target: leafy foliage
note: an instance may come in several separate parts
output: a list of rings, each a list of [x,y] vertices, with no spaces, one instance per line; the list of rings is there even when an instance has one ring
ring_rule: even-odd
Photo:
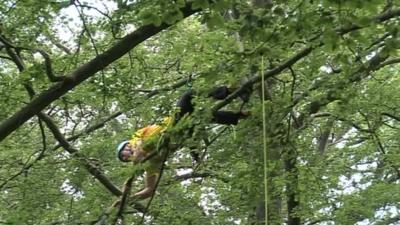
[[[17,115],[39,97],[68,83],[68,79],[51,82],[49,69],[55,76],[69,78],[84,70],[87,62],[104,57],[102,53],[121,43],[122,38],[135,32],[143,41],[125,54],[78,85],[71,86],[68,93],[40,108],[42,114],[32,117],[21,126],[10,131],[0,144],[0,224],[95,224],[104,217],[107,224],[112,224],[116,209],[109,210],[113,202],[120,197],[124,181],[142,168],[123,165],[116,160],[114,149],[118,142],[129,138],[135,130],[146,125],[161,122],[163,117],[174,113],[177,98],[190,88],[196,90],[196,110],[186,122],[173,127],[172,141],[183,145],[168,157],[154,200],[139,202],[145,206],[150,202],[146,216],[129,202],[117,224],[212,224],[314,224],[398,224],[400,216],[400,155],[399,148],[400,122],[399,38],[398,33],[400,5],[395,1],[311,1],[226,0],[214,1],[201,0],[103,1],[19,1],[3,0],[0,4],[0,134],[12,116]],[[222,85],[249,90],[253,94],[243,106],[241,99],[214,101],[206,96],[213,87]],[[221,109],[223,103],[223,110],[250,111],[251,115],[234,126],[210,124],[212,111]],[[49,116],[67,143],[58,137],[43,115]],[[133,184],[133,193],[143,186],[143,178],[140,174]],[[192,136],[182,136],[181,130],[196,124]],[[190,156],[194,150],[202,159],[195,163]],[[146,31],[157,28],[163,31],[147,36]],[[267,160],[262,157],[264,140],[267,146]],[[268,90],[263,99],[261,92],[262,84]],[[267,138],[263,138],[263,122],[266,126]],[[261,84],[262,73],[267,80]],[[263,193],[267,184],[267,199]],[[39,50],[48,53],[48,59]],[[34,89],[35,95],[26,91]],[[190,10],[194,15],[187,17]]]

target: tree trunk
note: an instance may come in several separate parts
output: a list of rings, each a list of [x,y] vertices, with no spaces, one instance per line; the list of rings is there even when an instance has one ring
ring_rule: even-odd
[[[296,165],[297,161],[296,153],[294,149],[288,149],[287,155],[285,157],[285,168],[286,172],[288,175],[287,186],[286,184],[287,192],[287,211],[288,225],[299,225],[301,224],[300,217],[296,215],[295,211],[299,208],[300,204],[298,197],[298,181],[299,173],[298,169]]]

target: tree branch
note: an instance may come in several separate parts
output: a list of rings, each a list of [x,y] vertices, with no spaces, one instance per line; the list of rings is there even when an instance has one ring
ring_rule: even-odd
[[[55,39],[57,38],[50,35],[48,36],[47,36],[51,43],[55,45],[58,48],[64,52],[69,55],[71,54],[71,51],[68,49],[70,48],[68,48],[62,44],[57,40]]]
[[[23,107],[10,117],[0,124],[0,141],[1,141],[13,132],[28,120],[53,102],[84,81],[105,68],[113,62],[120,58],[139,44],[163,30],[171,26],[164,23],[157,27],[154,25],[146,25],[139,28],[135,31],[127,35],[118,42],[112,47],[78,68],[74,71],[61,82],[59,82],[35,97],[30,103]],[[191,9],[191,3],[188,3],[185,7],[181,8],[184,18],[185,18],[199,11]]]
[[[38,49],[36,51],[40,53],[45,60],[46,74],[50,81],[53,82],[59,82],[64,80],[66,78],[64,77],[55,76],[53,70],[51,60],[48,54],[45,51]]]
[[[278,74],[284,70],[289,68],[298,61],[305,57],[315,49],[315,48],[324,45],[321,43],[314,47],[307,47],[302,50],[276,67],[272,69],[265,72],[262,76],[264,76],[264,79],[274,76]],[[220,109],[230,103],[234,99],[238,97],[242,92],[252,85],[261,81],[261,75],[256,75],[252,77],[238,89],[230,95],[224,100],[214,106],[211,110],[214,112]],[[400,8],[396,9],[387,11],[370,19],[373,21],[376,21],[377,23],[386,21],[397,16],[400,16]],[[352,26],[342,27],[335,30],[339,35],[343,35],[356,30],[363,28],[357,25],[350,25]]]
[[[392,119],[396,120],[396,121],[400,122],[400,117],[394,115],[389,113],[383,112],[385,113],[380,113],[383,115],[391,118]]]
[[[121,199],[119,203],[119,207],[116,215],[115,216],[114,220],[113,220],[112,224],[117,224],[119,218],[122,218],[123,211],[127,202],[127,200],[131,190],[133,180],[134,180],[135,175],[132,175],[125,183],[125,188],[121,197]]]
[[[39,113],[38,114],[39,118],[45,122],[47,126],[51,131],[56,139],[64,149],[68,152],[74,157],[81,161],[90,174],[92,174],[98,180],[112,193],[117,196],[118,196],[122,195],[122,191],[117,188],[100,170],[98,170],[96,166],[88,160],[80,153],[79,153],[77,149],[73,148],[69,143],[64,137],[58,128],[48,115],[42,112],[41,112]]]
[[[372,18],[371,17],[371,22],[380,23],[388,20],[397,16],[400,16],[400,8],[392,10],[390,10],[386,11],[379,15]],[[349,26],[336,29],[336,30],[339,35],[343,35],[352,31],[354,31],[363,28],[363,27],[354,24]]]
[[[392,58],[394,59],[389,59],[380,63],[376,70],[380,70],[379,69],[388,65],[400,63],[400,58]]]
[[[183,78],[170,86],[164,87],[158,89],[152,90],[147,94],[147,98],[150,98],[159,93],[162,91],[168,91],[176,89],[188,83],[192,78]]]
[[[311,47],[307,47],[302,50],[276,67],[270,70],[269,70],[262,75],[266,79],[273,76],[278,74],[284,70],[290,67],[298,61],[308,55],[314,49]],[[249,80],[241,86],[235,91],[222,101],[214,106],[212,109],[213,113],[214,112],[220,109],[230,103],[234,99],[240,96],[240,94],[248,88],[252,86],[252,85],[261,81],[261,77],[260,75],[256,75],[252,77]]]

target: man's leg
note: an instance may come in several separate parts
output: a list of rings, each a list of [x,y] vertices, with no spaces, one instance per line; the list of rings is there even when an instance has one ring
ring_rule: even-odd
[[[239,119],[245,118],[250,115],[249,114],[245,112],[241,112],[223,111],[218,111],[214,113],[213,112],[213,117],[212,122],[220,124],[233,125],[237,125]]]
[[[237,90],[237,89],[233,87],[221,86],[216,88],[215,88],[209,93],[208,97],[211,97],[218,100],[222,100],[232,93]],[[243,102],[248,102],[253,91],[252,86],[250,86],[240,92],[239,97]]]
[[[243,112],[219,111],[213,113],[213,117],[212,122],[220,124],[229,124],[236,125],[239,119],[244,118],[248,116],[248,113]],[[191,114],[194,110],[194,106],[191,101],[194,93],[193,89],[184,93],[178,101],[177,106],[180,110],[176,115],[175,122],[177,122],[186,114]],[[213,98],[219,100],[226,98],[230,94],[232,93],[233,89],[229,88],[226,86],[222,86],[214,89],[210,92],[208,96]]]
[[[244,118],[248,116],[248,113],[242,112],[222,111],[218,111],[214,113],[213,114],[213,120],[212,120],[214,123],[232,125],[236,125],[238,122],[238,120]],[[222,86],[214,89],[210,92],[208,96],[218,100],[220,100],[224,99],[233,92],[236,90],[233,88],[229,88],[226,86]]]
[[[230,94],[233,92],[233,89],[229,88],[226,86],[219,86],[221,87],[214,88],[208,95],[208,97],[211,97],[215,99],[220,100],[224,99]]]
[[[194,110],[194,106],[191,101],[194,94],[194,90],[191,90],[186,92],[182,95],[178,101],[177,106],[180,110],[175,115],[175,119],[174,123],[176,123],[186,114],[191,114]],[[231,124],[236,125],[239,119],[249,116],[245,113],[241,112],[218,111],[213,114],[212,122],[222,124]],[[208,96],[218,100],[226,98],[232,91],[232,90],[225,86],[221,86],[216,88],[210,92]],[[195,162],[199,162],[199,154],[191,148],[192,149],[190,153]],[[194,130],[191,126],[187,131],[189,136],[191,136]]]
[[[193,90],[188,90],[190,91],[185,92],[180,98],[177,103],[177,107],[179,108],[179,112],[176,113],[175,118],[175,123],[179,121],[185,114],[190,114],[194,111],[194,107],[191,101],[193,96],[194,92]]]

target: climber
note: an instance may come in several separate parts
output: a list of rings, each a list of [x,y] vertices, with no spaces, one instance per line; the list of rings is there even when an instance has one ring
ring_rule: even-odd
[[[191,114],[194,110],[194,105],[192,102],[193,95],[195,94],[193,90],[190,90],[182,95],[177,104],[178,111],[172,116],[164,118],[164,120],[160,125],[155,124],[144,127],[135,132],[131,140],[120,143],[117,148],[117,156],[120,161],[125,162],[132,162],[135,164],[139,163],[155,151],[160,143],[160,137],[162,133],[172,126],[176,124],[186,115]],[[160,171],[164,160],[162,155],[156,154],[149,157],[148,164],[145,170],[145,188],[139,192],[135,193],[133,197],[139,199],[144,199],[150,197],[155,190],[158,177],[160,176]],[[211,122],[222,124],[227,124],[236,125],[241,118],[246,118],[250,113],[241,111],[237,112],[227,111],[217,111],[213,113]],[[210,92],[208,96],[218,100],[224,99],[235,90],[224,86],[216,88]],[[240,97],[244,101],[248,101],[249,95],[241,95]]]

